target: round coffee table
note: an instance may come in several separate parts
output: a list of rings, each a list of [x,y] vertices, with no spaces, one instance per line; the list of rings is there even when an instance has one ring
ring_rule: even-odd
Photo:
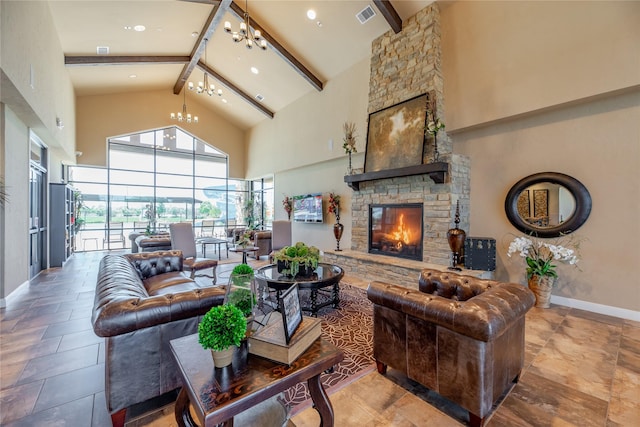
[[[303,290],[307,289],[311,290],[310,306],[301,306],[302,310],[311,312],[312,315],[317,317],[317,313],[320,308],[331,305],[335,308],[339,308],[339,283],[344,275],[343,269],[336,265],[323,263],[319,263],[314,273],[309,276],[286,276],[278,272],[276,263],[259,268],[255,273],[256,279],[265,281],[268,287],[276,291],[278,302],[280,301],[280,294],[288,289],[294,284],[298,284],[298,288]],[[331,286],[331,298],[325,302],[318,303],[318,291]]]

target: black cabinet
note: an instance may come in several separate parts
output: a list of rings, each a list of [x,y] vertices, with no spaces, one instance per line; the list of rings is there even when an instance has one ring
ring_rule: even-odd
[[[75,235],[74,224],[75,220],[74,215],[75,201],[73,188],[66,184],[50,183],[49,202],[50,200],[50,221],[49,225],[50,237],[50,267],[62,267],[64,263],[71,255],[73,251]]]

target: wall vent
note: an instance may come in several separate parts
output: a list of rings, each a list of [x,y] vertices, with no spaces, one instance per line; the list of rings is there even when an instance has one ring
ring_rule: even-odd
[[[97,49],[97,55],[108,55],[109,53],[109,47],[107,46],[98,46]]]
[[[371,5],[367,5],[363,10],[359,12],[356,16],[358,20],[361,24],[364,24],[376,15],[376,14]]]

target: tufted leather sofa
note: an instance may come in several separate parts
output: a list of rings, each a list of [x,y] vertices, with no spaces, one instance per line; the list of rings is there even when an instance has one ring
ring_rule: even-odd
[[[223,304],[225,288],[201,287],[182,271],[183,260],[181,251],[161,251],[121,255],[107,255],[100,261],[92,318],[93,331],[99,336],[106,338],[105,371],[105,391],[107,406],[114,426],[124,426],[127,408],[178,388],[182,386],[169,346],[169,340],[195,333],[202,316],[213,306]]]
[[[381,282],[371,282],[366,295],[374,304],[374,336],[373,351],[379,372],[384,375],[388,366],[401,371],[410,378],[468,410],[471,426],[481,426],[494,403],[518,380],[524,361],[525,314],[534,304],[535,298],[531,291],[522,285],[479,279],[447,272],[426,269],[421,272],[417,290]]]

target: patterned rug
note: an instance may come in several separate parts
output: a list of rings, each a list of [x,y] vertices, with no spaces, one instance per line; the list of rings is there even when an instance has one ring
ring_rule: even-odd
[[[365,290],[346,284],[340,283],[340,309],[334,309],[330,306],[322,308],[317,315],[322,319],[322,337],[343,350],[346,357],[337,365],[332,373],[326,373],[321,376],[323,386],[327,392],[331,393],[340,389],[375,369],[375,364],[372,353],[372,304],[367,298]],[[310,406],[312,402],[305,383],[300,383],[285,392],[285,401],[291,408],[292,416]],[[303,290],[299,292],[301,300],[308,297]]]

